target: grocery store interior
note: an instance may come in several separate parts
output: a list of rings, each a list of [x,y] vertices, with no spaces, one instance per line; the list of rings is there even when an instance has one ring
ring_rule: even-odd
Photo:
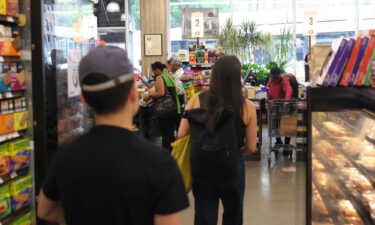
[[[216,61],[224,55],[235,55],[242,63],[243,95],[255,105],[257,117],[257,152],[245,155],[246,181],[243,216],[243,225],[375,225],[375,0],[103,0],[1,0],[0,6],[0,224],[24,225],[35,224],[39,225],[50,224],[36,216],[37,197],[58,146],[77,139],[95,126],[94,113],[81,101],[78,74],[79,62],[90,50],[98,46],[115,46],[125,49],[136,70],[140,109],[134,120],[134,132],[158,146],[162,145],[160,127],[154,114],[155,108],[142,98],[153,89],[154,81],[151,66],[154,62],[171,63],[170,58],[183,69],[184,78],[185,100],[195,94],[209,89],[212,69]],[[293,89],[293,98],[286,105],[269,99],[270,70],[277,66]],[[182,225],[194,225],[194,195],[189,191],[190,207],[181,212]],[[220,206],[218,224],[222,224],[222,206]],[[276,143],[276,137],[282,137],[282,143]],[[292,137],[289,144],[284,137]]]

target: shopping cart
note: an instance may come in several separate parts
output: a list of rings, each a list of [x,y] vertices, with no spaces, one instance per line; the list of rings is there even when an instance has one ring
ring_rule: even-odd
[[[293,99],[291,100],[270,100],[268,103],[268,132],[270,140],[270,146],[268,154],[268,165],[271,166],[272,158],[272,153],[276,154],[275,155],[275,159],[279,158],[278,157],[279,150],[283,149],[282,150],[287,152],[289,158],[292,158],[293,152],[295,150],[295,146],[288,144],[275,144],[273,147],[272,140],[273,137],[297,137],[298,106],[298,99]]]

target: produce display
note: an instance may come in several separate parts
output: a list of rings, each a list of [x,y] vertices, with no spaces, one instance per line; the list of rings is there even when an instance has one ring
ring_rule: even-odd
[[[375,145],[366,139],[366,134],[374,132],[375,119],[365,113],[353,112],[327,113],[313,113],[312,142],[312,224],[333,224],[337,225],[342,224],[365,225],[370,224],[375,224]]]

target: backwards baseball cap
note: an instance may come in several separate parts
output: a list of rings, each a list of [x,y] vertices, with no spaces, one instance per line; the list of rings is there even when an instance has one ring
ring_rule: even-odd
[[[170,65],[171,64],[181,65],[181,60],[177,57],[171,57],[169,61]]]
[[[134,70],[133,66],[128,57],[126,51],[120,48],[111,46],[103,46],[92,49],[85,57],[82,58],[79,67],[79,78],[81,85],[83,91],[88,92],[97,92],[107,90],[116,87],[117,85],[132,81],[134,78]],[[109,80],[101,83],[95,84],[84,84],[83,82],[85,78],[95,73],[103,74],[109,78]]]

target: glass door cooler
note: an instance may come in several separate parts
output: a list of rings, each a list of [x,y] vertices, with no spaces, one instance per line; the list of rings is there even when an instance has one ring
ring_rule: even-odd
[[[308,95],[309,103],[309,128],[308,132],[310,136],[307,177],[308,186],[307,199],[307,224],[312,225],[341,225],[345,224],[362,225],[375,225],[375,89],[339,88],[311,88]]]

